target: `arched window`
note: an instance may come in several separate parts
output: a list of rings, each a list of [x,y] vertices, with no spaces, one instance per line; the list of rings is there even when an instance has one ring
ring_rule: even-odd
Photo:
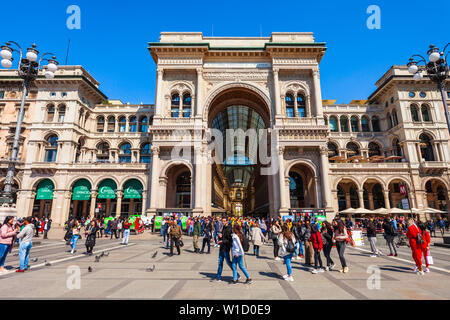
[[[370,142],[368,146],[368,149],[369,157],[376,156],[381,156],[381,149],[379,145],[378,144],[374,142]]]
[[[306,117],[306,103],[305,98],[303,94],[298,94],[297,97],[297,106],[299,117]]]
[[[146,116],[142,116],[139,121],[139,132],[147,132],[148,130],[148,117]]]
[[[327,145],[328,149],[328,157],[331,157],[338,156],[338,148],[336,144],[331,142],[330,141]]]
[[[373,116],[372,119],[372,128],[373,132],[378,132],[382,131],[380,129],[379,118],[375,116]]]
[[[115,117],[113,116],[109,116],[107,119],[107,132],[111,132],[110,133],[115,131]]]
[[[410,109],[411,117],[414,122],[418,122],[420,121],[419,118],[418,109],[416,105],[412,104],[410,107]]]
[[[370,130],[369,122],[369,118],[367,116],[363,116],[361,119],[361,126],[362,132],[369,132]]]
[[[190,118],[191,116],[191,109],[192,101],[191,96],[189,93],[185,93],[183,96],[183,117],[186,118]]]
[[[290,202],[290,207],[293,208],[299,208],[303,207],[304,199],[304,186],[302,177],[297,173],[295,172],[290,172],[289,175],[289,180]]]
[[[53,122],[55,113],[55,106],[52,104],[47,107],[47,111],[46,122]]]
[[[355,186],[351,186],[349,190],[350,196],[350,201],[351,207],[356,209],[357,208],[359,207],[359,196],[357,190]]]
[[[176,207],[179,208],[190,208],[191,183],[190,173],[188,172],[184,172],[177,177],[176,182]]]
[[[429,110],[428,106],[424,104],[422,104],[421,109],[422,117],[423,121],[429,122],[430,121],[431,121]]]
[[[97,162],[108,162],[109,160],[109,144],[106,142],[102,142],[104,143],[100,143],[97,147],[97,155],[96,153]]]
[[[341,116],[340,118],[341,132],[349,132],[349,129],[348,118],[344,116]]]
[[[181,97],[177,94],[173,94],[171,98],[171,116],[175,118],[179,117],[180,98]]]
[[[392,118],[393,124],[394,127],[398,125],[398,119],[397,115],[396,110],[393,110],[392,114]]]
[[[346,147],[347,151],[347,158],[350,157],[358,155],[360,155],[360,150],[357,144],[353,142],[349,142]]]
[[[54,162],[56,161],[58,142],[58,137],[55,135],[51,135],[47,137],[45,144],[45,156],[44,161],[47,162]]]
[[[119,118],[119,132],[126,132],[126,118],[123,116]]]
[[[150,163],[151,161],[151,144],[149,143],[145,143],[141,145],[140,152],[140,163]]]
[[[60,105],[58,109],[58,121],[59,123],[63,123],[64,121],[66,109],[66,106],[64,105]]]
[[[426,161],[435,161],[434,153],[432,148],[431,139],[428,135],[424,133],[419,136],[420,141],[419,146],[420,144],[421,157]]]
[[[129,123],[129,132],[136,132],[137,130],[137,120],[136,116],[132,116],[131,118],[130,116]]]
[[[331,133],[332,132],[338,132],[337,118],[335,116],[331,116],[329,120],[329,125]]]
[[[129,143],[124,143],[119,146],[119,163],[130,163],[131,161],[131,144]]]
[[[388,129],[391,129],[393,127],[392,118],[390,113],[387,114],[387,119],[386,117],[388,125]]]
[[[328,117],[325,116],[324,118],[324,122],[327,127],[328,125]]]
[[[352,116],[350,120],[351,124],[351,128],[352,132],[359,132],[359,128],[358,119],[356,116]]]
[[[338,201],[339,211],[342,211],[346,209],[347,208],[346,199],[346,193],[344,189],[341,185],[338,185],[337,190],[337,195]]]
[[[394,139],[392,143],[392,147],[393,155],[398,156],[402,156],[402,150],[400,145],[398,139]]]
[[[99,116],[98,118],[97,116],[97,132],[103,132],[104,130],[105,120],[103,116]]]
[[[290,118],[294,117],[294,99],[292,95],[291,94],[287,94],[285,98],[286,108],[286,116]]]

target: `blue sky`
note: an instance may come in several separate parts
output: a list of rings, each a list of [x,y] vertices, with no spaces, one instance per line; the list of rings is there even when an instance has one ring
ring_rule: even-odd
[[[435,0],[431,2],[413,0],[377,1],[373,0],[309,1],[294,0],[260,1],[233,0],[223,1],[180,1],[176,0],[156,1],[57,0],[45,1],[23,1],[19,17],[19,7],[14,1],[2,2],[0,43],[15,40],[25,47],[35,42],[41,50],[55,52],[61,64],[65,62],[66,50],[69,37],[71,42],[68,64],[82,65],[101,83],[100,88],[111,99],[120,99],[124,102],[137,103],[153,103],[155,87],[155,65],[147,49],[147,43],[158,41],[160,31],[201,31],[206,36],[211,36],[214,29],[214,36],[261,36],[270,36],[270,32],[314,32],[317,41],[327,43],[328,49],[320,65],[323,99],[336,99],[338,103],[347,103],[354,99],[366,99],[375,88],[374,84],[392,65],[405,64],[413,53],[425,53],[430,43],[441,46],[449,41],[450,22],[448,16],[450,9],[450,0]],[[70,30],[66,27],[67,7],[74,4],[81,8],[81,30]],[[378,5],[381,10],[381,30],[369,30],[366,26],[366,21],[369,16],[366,12],[369,5]],[[25,12],[34,12],[29,16],[25,16]],[[28,21],[18,23],[17,18]]]

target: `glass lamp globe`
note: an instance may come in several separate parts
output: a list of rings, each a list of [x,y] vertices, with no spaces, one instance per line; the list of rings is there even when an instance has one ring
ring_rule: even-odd
[[[408,68],[408,72],[411,74],[415,74],[418,70],[418,66],[415,64],[411,64]]]
[[[2,59],[1,62],[2,67],[6,68],[10,68],[12,65],[12,61],[8,59]]]
[[[45,77],[48,79],[50,79],[54,78],[54,73],[50,71],[46,71],[45,73]]]
[[[440,59],[440,55],[439,52],[434,52],[429,55],[429,60],[432,62],[436,62]]]
[[[9,59],[7,60],[11,59],[12,55],[12,52],[8,50],[4,49],[0,51],[0,55],[2,59]]]
[[[49,63],[47,66],[47,70],[53,73],[58,69],[56,64],[52,63]]]
[[[422,80],[423,78],[423,74],[420,72],[416,72],[418,73],[415,73],[413,77],[415,81],[416,80]]]
[[[37,55],[36,53],[32,51],[28,51],[26,55],[26,58],[31,61],[33,61],[33,62],[37,60]]]

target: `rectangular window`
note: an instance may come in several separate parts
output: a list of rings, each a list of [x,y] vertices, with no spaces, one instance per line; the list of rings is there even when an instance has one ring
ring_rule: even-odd
[[[286,107],[286,116],[290,118],[294,117],[294,108],[292,107]]]

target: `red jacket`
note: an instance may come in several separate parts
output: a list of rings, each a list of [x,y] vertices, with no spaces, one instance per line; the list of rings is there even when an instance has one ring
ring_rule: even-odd
[[[422,234],[421,230],[420,229],[417,225],[413,224],[407,230],[407,231],[406,235],[409,240],[410,246],[413,248],[418,248],[418,246],[416,242],[417,236],[418,234]]]
[[[430,234],[425,230],[422,234],[424,240],[424,244],[421,245],[422,250],[423,249],[427,249],[427,247],[429,247],[431,241]]]
[[[318,249],[320,251],[322,250],[323,246],[322,238],[321,233],[317,232],[315,233],[311,233],[311,237],[310,235],[309,241],[311,241],[314,249]]]

